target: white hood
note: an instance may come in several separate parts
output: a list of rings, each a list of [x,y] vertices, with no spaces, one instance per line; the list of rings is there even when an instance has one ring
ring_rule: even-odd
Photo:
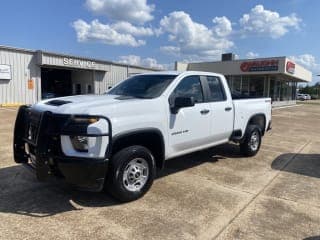
[[[117,108],[123,104],[128,104],[129,102],[134,103],[145,101],[149,100],[134,98],[126,97],[122,97],[115,95],[76,95],[78,96],[73,96],[57,98],[42,101],[34,105],[33,108],[40,111],[50,111],[54,113],[69,114],[101,114],[101,109],[105,110],[109,109],[109,112],[113,108],[113,104],[117,106]]]

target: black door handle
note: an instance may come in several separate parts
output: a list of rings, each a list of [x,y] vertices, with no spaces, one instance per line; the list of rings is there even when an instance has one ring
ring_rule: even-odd
[[[209,112],[211,111],[207,109],[204,109],[199,112],[203,115],[210,113]]]
[[[233,109],[231,107],[227,107],[226,106],[225,111],[229,111]]]

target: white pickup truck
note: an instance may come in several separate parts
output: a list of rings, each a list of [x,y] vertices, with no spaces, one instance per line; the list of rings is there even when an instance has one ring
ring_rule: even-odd
[[[205,72],[186,71],[181,73],[175,72],[159,72],[137,75],[123,81],[103,95],[86,95],[57,98],[43,101],[31,106],[20,106],[15,125],[14,136],[14,158],[17,163],[23,163],[34,170],[39,180],[44,180],[51,175],[63,178],[68,182],[84,189],[98,191],[105,189],[121,201],[131,201],[143,196],[151,186],[158,170],[164,167],[165,160],[232,141],[239,143],[241,152],[246,156],[253,156],[259,151],[262,136],[271,128],[271,98],[241,99],[233,100],[226,79],[220,74]]]

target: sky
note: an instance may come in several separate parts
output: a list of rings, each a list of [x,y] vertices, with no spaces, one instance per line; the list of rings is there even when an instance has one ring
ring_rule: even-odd
[[[320,62],[320,0],[258,0],[183,0],[172,1],[156,0],[30,0],[11,0],[1,2],[0,27],[0,45],[70,54],[131,64],[166,69],[172,69],[175,61],[197,62],[202,61],[215,61],[220,59],[222,53],[231,52],[241,59],[263,57],[288,56],[297,63],[302,65],[313,72],[313,82],[320,81]]]

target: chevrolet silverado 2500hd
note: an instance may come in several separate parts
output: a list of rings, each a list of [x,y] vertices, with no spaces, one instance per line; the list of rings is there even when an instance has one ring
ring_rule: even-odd
[[[105,189],[121,201],[135,200],[145,194],[151,186],[156,175],[156,170],[163,168],[165,160],[203,149],[233,141],[239,144],[241,152],[246,156],[253,156],[259,151],[262,136],[271,128],[271,98],[233,99],[224,76],[212,73],[187,71],[182,73],[174,72],[159,72],[137,75],[123,81],[103,95],[88,95],[64,97],[46,100],[31,106],[23,106],[19,108],[14,131],[14,158],[17,163],[22,163],[33,169],[39,180],[44,180],[51,175],[63,178],[68,182],[84,189],[99,191]]]

